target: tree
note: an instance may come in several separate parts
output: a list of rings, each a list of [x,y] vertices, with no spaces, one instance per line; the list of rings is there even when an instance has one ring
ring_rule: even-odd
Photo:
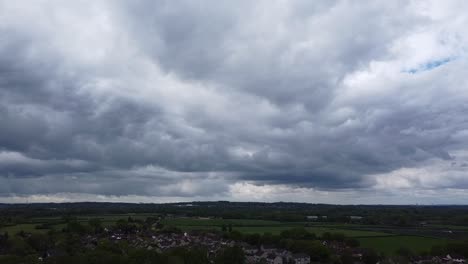
[[[362,260],[364,264],[375,264],[379,261],[379,257],[377,253],[373,250],[372,249],[368,249],[363,253]]]
[[[75,255],[79,252],[76,250],[81,248],[81,244],[80,237],[78,234],[74,233],[68,233],[65,238],[63,246],[65,251],[69,255]]]
[[[141,249],[134,249],[129,252],[129,263],[134,264],[148,264],[159,263],[163,263],[164,257],[156,252],[151,250]]]
[[[0,236],[0,251],[3,248],[7,248],[9,243],[9,237],[8,232],[5,232],[3,236]]]
[[[282,239],[314,239],[316,238],[315,234],[308,232],[305,228],[301,227],[297,227],[299,228],[294,228],[282,231],[280,235]]]
[[[25,234],[24,230],[19,230],[21,231],[17,232],[16,236],[25,237],[26,236],[26,232]]]
[[[436,245],[432,247],[430,251],[430,254],[434,256],[440,256],[446,254],[445,248],[440,245]]]
[[[261,238],[260,243],[263,244],[275,245],[278,244],[281,239],[281,237],[276,235],[272,235],[271,233],[267,232],[265,232]]]
[[[332,240],[332,236],[331,233],[327,232],[324,232],[322,235],[322,239],[327,241],[331,241]]]
[[[405,247],[401,247],[396,251],[397,255],[409,258],[410,257],[412,257],[414,255],[412,251],[409,248]]]
[[[224,234],[224,237],[228,239],[233,239],[231,240],[239,241],[243,240],[244,237],[242,233],[239,231],[234,230],[234,231],[227,233]]]
[[[342,242],[345,241],[345,235],[342,233],[332,233],[331,236],[331,240],[336,241]]]
[[[349,238],[345,240],[346,245],[350,247],[359,247],[360,243],[357,239],[351,238]]]
[[[323,245],[318,241],[302,240],[289,240],[287,248],[292,251],[295,252],[302,252],[306,253],[311,256],[311,259],[318,261],[323,261],[328,260],[330,256],[330,252],[328,248]]]
[[[49,245],[48,244],[48,239],[46,235],[36,233],[38,234],[31,234],[26,240],[26,241],[28,244],[30,246],[35,250],[38,252],[45,252],[47,249]]]
[[[10,248],[9,251],[15,255],[20,256],[25,256],[30,254],[34,252],[34,250],[22,239],[12,239],[10,244]]]
[[[340,259],[342,264],[352,264],[354,263],[354,259],[352,255],[352,252],[350,250],[346,250],[341,254]]]
[[[247,234],[245,237],[245,242],[246,242],[252,245],[258,245],[260,244],[260,240],[261,238],[260,234],[256,233],[254,234]]]
[[[205,249],[201,248],[195,248],[189,249],[181,247],[171,250],[168,254],[171,256],[176,256],[180,257],[183,261],[185,263],[198,264],[202,264],[209,263],[209,261],[207,257],[207,252]]]
[[[468,257],[468,241],[463,241],[465,242],[451,242],[446,245],[446,249],[447,253],[451,254],[460,255],[466,257]]]
[[[86,232],[86,228],[80,223],[77,221],[69,221],[67,225],[67,231],[73,233],[82,234]]]
[[[120,230],[120,231],[128,234],[129,233],[133,233],[136,229],[136,225],[127,221],[123,219],[119,219],[116,224],[116,228]]]
[[[215,264],[241,264],[245,263],[245,257],[244,252],[240,247],[236,246],[234,247],[229,247],[225,249],[219,254],[218,255],[215,260]]]
[[[73,221],[75,221],[78,219],[74,216],[68,215],[63,215],[62,218],[62,220],[66,223]]]
[[[307,247],[305,252],[311,256],[317,256],[315,257],[319,259],[317,260],[325,260],[329,259],[330,255],[330,252],[328,248],[323,245],[318,241],[310,241],[308,246]]]
[[[98,218],[93,218],[88,221],[89,226],[92,228],[92,229],[94,233],[101,233],[103,231],[102,224],[101,220]]]

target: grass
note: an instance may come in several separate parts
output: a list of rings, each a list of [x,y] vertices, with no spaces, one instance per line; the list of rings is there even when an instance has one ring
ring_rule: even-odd
[[[446,244],[447,240],[434,238],[402,235],[396,235],[379,231],[361,230],[370,226],[345,224],[315,224],[300,222],[284,222],[249,219],[211,219],[189,218],[169,218],[163,220],[163,224],[171,226],[176,226],[184,231],[199,230],[216,230],[221,231],[221,226],[226,225],[232,225],[233,229],[245,234],[260,234],[269,233],[275,235],[279,235],[282,231],[298,227],[304,227],[307,223],[306,230],[319,236],[326,232],[335,233],[342,233],[346,236],[358,239],[362,248],[371,248],[386,255],[394,255],[399,248],[407,248],[417,254],[430,251],[433,246]],[[66,226],[60,218],[54,217],[48,218],[33,218],[30,223],[24,223],[12,226],[8,226],[0,228],[0,232],[7,232],[12,235],[21,231],[33,233],[44,233],[48,231],[47,229],[36,229],[36,226],[42,223],[47,223],[51,224],[51,229],[60,230]],[[86,226],[90,218],[100,218],[104,226],[109,226],[114,224],[118,219],[126,219],[130,216],[135,219],[145,219],[150,216],[156,216],[151,214],[115,214],[111,215],[87,216],[79,216],[77,220]],[[430,226],[436,228],[441,228],[464,229],[464,227],[454,226],[440,226]]]
[[[425,237],[407,236],[388,236],[386,237],[376,237],[358,238],[362,247],[367,248],[371,248],[377,251],[383,253],[387,255],[394,255],[398,249],[403,247],[411,250],[415,253],[429,252],[432,246],[445,244],[447,241],[443,239],[429,238]]]
[[[326,232],[335,233],[342,233],[348,237],[361,237],[384,236],[391,236],[392,234],[387,233],[370,231],[352,230],[329,228],[319,227],[307,227],[306,230],[319,236]],[[260,234],[269,233],[273,235],[279,235],[283,231],[297,227],[297,226],[276,225],[278,226],[233,226],[233,230],[238,231],[245,234],[253,234],[257,233]],[[184,231],[199,230],[214,230],[221,231],[220,226],[210,225],[178,225],[177,227]]]
[[[101,219],[102,222],[115,222],[121,219],[128,219],[128,217],[132,217],[133,219],[137,219],[144,220],[148,217],[154,217],[158,216],[156,214],[142,213],[137,214],[133,213],[128,213],[130,214],[112,214],[90,215],[85,215],[76,217],[77,221],[82,222],[86,222],[90,220],[90,219],[97,218]],[[36,223],[43,223],[60,222],[64,219],[61,217],[37,217],[31,219],[31,222]]]
[[[317,235],[321,235],[326,232],[333,233],[343,233],[345,236],[350,237],[366,237],[385,236],[392,236],[393,234],[386,233],[382,232],[371,231],[361,230],[349,229],[335,228],[313,227],[308,227],[307,229],[308,231],[316,234]]]
[[[11,235],[14,235],[22,231],[30,233],[44,233],[48,231],[45,229],[36,229],[36,224],[17,224],[19,225],[7,226],[0,228],[0,232],[3,233],[3,232],[7,232]]]
[[[427,227],[439,228],[443,229],[454,230],[468,230],[468,226],[464,226],[450,225],[428,225]]]
[[[233,229],[248,234],[252,234],[257,233],[261,234],[266,233],[270,233],[274,235],[279,235],[282,231],[294,228],[295,227],[302,227],[307,223],[301,222],[285,222],[261,220],[249,219],[210,219],[188,218],[174,218],[172,219],[164,219],[163,224],[177,227],[185,231],[196,230],[221,230],[221,225],[232,225]],[[391,236],[392,234],[382,232],[348,229],[347,228],[356,226],[348,225],[322,225],[320,226],[310,226],[306,227],[307,230],[317,235],[321,235],[326,232],[335,233],[342,233],[349,237]]]
[[[236,230],[242,233],[247,234],[253,234],[257,233],[259,234],[270,233],[273,235],[279,235],[282,231],[287,230],[292,228],[293,227],[283,226],[258,226],[256,227],[235,227],[234,230]]]
[[[172,219],[164,219],[162,222],[167,225],[178,226],[178,227],[183,226],[210,226],[219,227],[223,225],[227,225],[231,224],[233,226],[278,226],[282,223],[277,221],[272,221],[249,219],[210,219],[188,218],[174,218]]]
[[[216,226],[178,226],[178,228],[185,232],[188,231],[198,230],[209,231],[221,231],[221,228]]]
[[[67,226],[63,221],[62,217],[39,217],[30,219],[27,223],[23,223],[10,226],[5,226],[0,228],[0,233],[7,232],[13,235],[21,231],[32,233],[45,233],[49,230],[52,229],[56,230],[60,230]],[[116,214],[112,215],[86,216],[81,216],[77,217],[78,222],[84,225],[88,224],[89,219],[96,218],[100,218],[103,226],[107,227],[113,225],[120,219],[126,219],[130,216],[135,219],[140,219],[144,220],[149,216],[154,216],[147,214]],[[43,224],[50,224],[50,229],[41,229],[36,229],[36,225],[37,226]]]
[[[374,249],[379,252],[389,255],[394,255],[399,248],[404,247],[409,249],[418,254],[424,251],[429,251],[433,246],[444,244],[448,240],[433,238],[392,234],[379,231],[365,230],[376,227],[363,225],[324,223],[296,222],[285,222],[261,220],[249,219],[211,219],[189,218],[168,218],[163,220],[163,224],[171,226],[175,226],[185,231],[196,230],[221,230],[221,225],[232,225],[233,229],[241,232],[245,234],[259,234],[270,233],[274,235],[279,235],[282,231],[297,227],[303,227],[307,224],[306,229],[310,232],[314,233],[319,236],[326,232],[335,233],[342,233],[346,236],[355,238],[360,241],[361,247]],[[62,218],[54,217],[44,217],[40,218],[33,218],[30,223],[24,223],[12,226],[8,226],[0,228],[0,232],[8,232],[13,235],[21,231],[36,233],[44,233],[48,231],[47,229],[36,229],[36,225],[43,223],[49,223],[53,229],[58,230],[62,229],[66,225],[62,222]],[[92,218],[100,218],[104,226],[109,226],[114,224],[118,219],[126,219],[130,216],[135,219],[145,219],[150,216],[157,216],[154,214],[106,214],[97,216],[82,216],[78,217],[78,221],[85,225]],[[441,228],[464,229],[468,227],[458,226],[451,226],[433,225],[432,228]]]

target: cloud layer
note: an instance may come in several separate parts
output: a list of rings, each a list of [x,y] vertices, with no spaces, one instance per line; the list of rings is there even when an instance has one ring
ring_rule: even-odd
[[[343,1],[245,1],[226,2],[180,1],[39,1],[0,1],[0,194],[2,201],[39,200],[102,200],[157,201],[207,199],[326,202],[461,203],[468,197],[468,63],[468,18],[466,1],[379,1],[370,3]]]

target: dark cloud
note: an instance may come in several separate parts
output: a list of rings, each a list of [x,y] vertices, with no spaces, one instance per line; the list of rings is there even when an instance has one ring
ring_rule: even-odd
[[[135,195],[139,196],[249,199],[240,186],[258,191],[273,192],[274,187],[338,192],[349,190],[358,193],[384,189],[396,192],[405,188],[434,191],[451,188],[466,190],[466,165],[451,166],[468,163],[468,134],[466,74],[466,29],[456,21],[466,21],[468,17],[449,4],[441,8],[438,3],[408,4],[403,1],[388,3],[352,3],[345,1],[250,2],[246,1],[206,3],[187,1],[142,1],[133,2],[65,3],[46,1],[40,4],[0,2],[0,195],[51,195],[66,193],[113,196]],[[457,58],[420,71],[408,72],[441,58]]]

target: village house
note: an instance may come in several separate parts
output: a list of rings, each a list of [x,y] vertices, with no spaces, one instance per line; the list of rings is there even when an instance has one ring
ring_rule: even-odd
[[[322,221],[327,219],[327,216],[321,216],[314,215],[310,216],[306,216],[306,219],[309,221],[315,221],[322,220]]]
[[[273,253],[272,253],[268,254],[268,255],[266,259],[268,264],[283,264],[283,258],[280,256]]]
[[[271,245],[262,245],[261,248],[261,250],[268,253],[272,253],[278,249],[275,246]]]
[[[251,255],[255,254],[258,250],[258,248],[254,246],[248,245],[249,244],[242,246],[243,249],[246,255]]]
[[[295,264],[310,264],[310,256],[306,254],[300,253],[296,254],[294,254],[293,253],[292,258]]]
[[[133,246],[161,252],[177,247],[183,247],[204,246],[208,251],[208,258],[214,258],[220,249],[237,245],[243,249],[246,257],[246,263],[257,263],[263,261],[269,264],[284,264],[289,263],[310,264],[310,256],[301,253],[297,254],[293,254],[287,250],[279,248],[273,245],[263,245],[256,247],[244,242],[240,242],[236,243],[235,241],[226,239],[214,234],[192,235],[188,233],[178,234],[180,233],[159,234],[149,231],[145,235],[129,234],[125,234],[118,232],[109,232],[107,237],[116,242],[123,240],[127,241]],[[87,243],[92,245],[93,237],[87,238]]]

